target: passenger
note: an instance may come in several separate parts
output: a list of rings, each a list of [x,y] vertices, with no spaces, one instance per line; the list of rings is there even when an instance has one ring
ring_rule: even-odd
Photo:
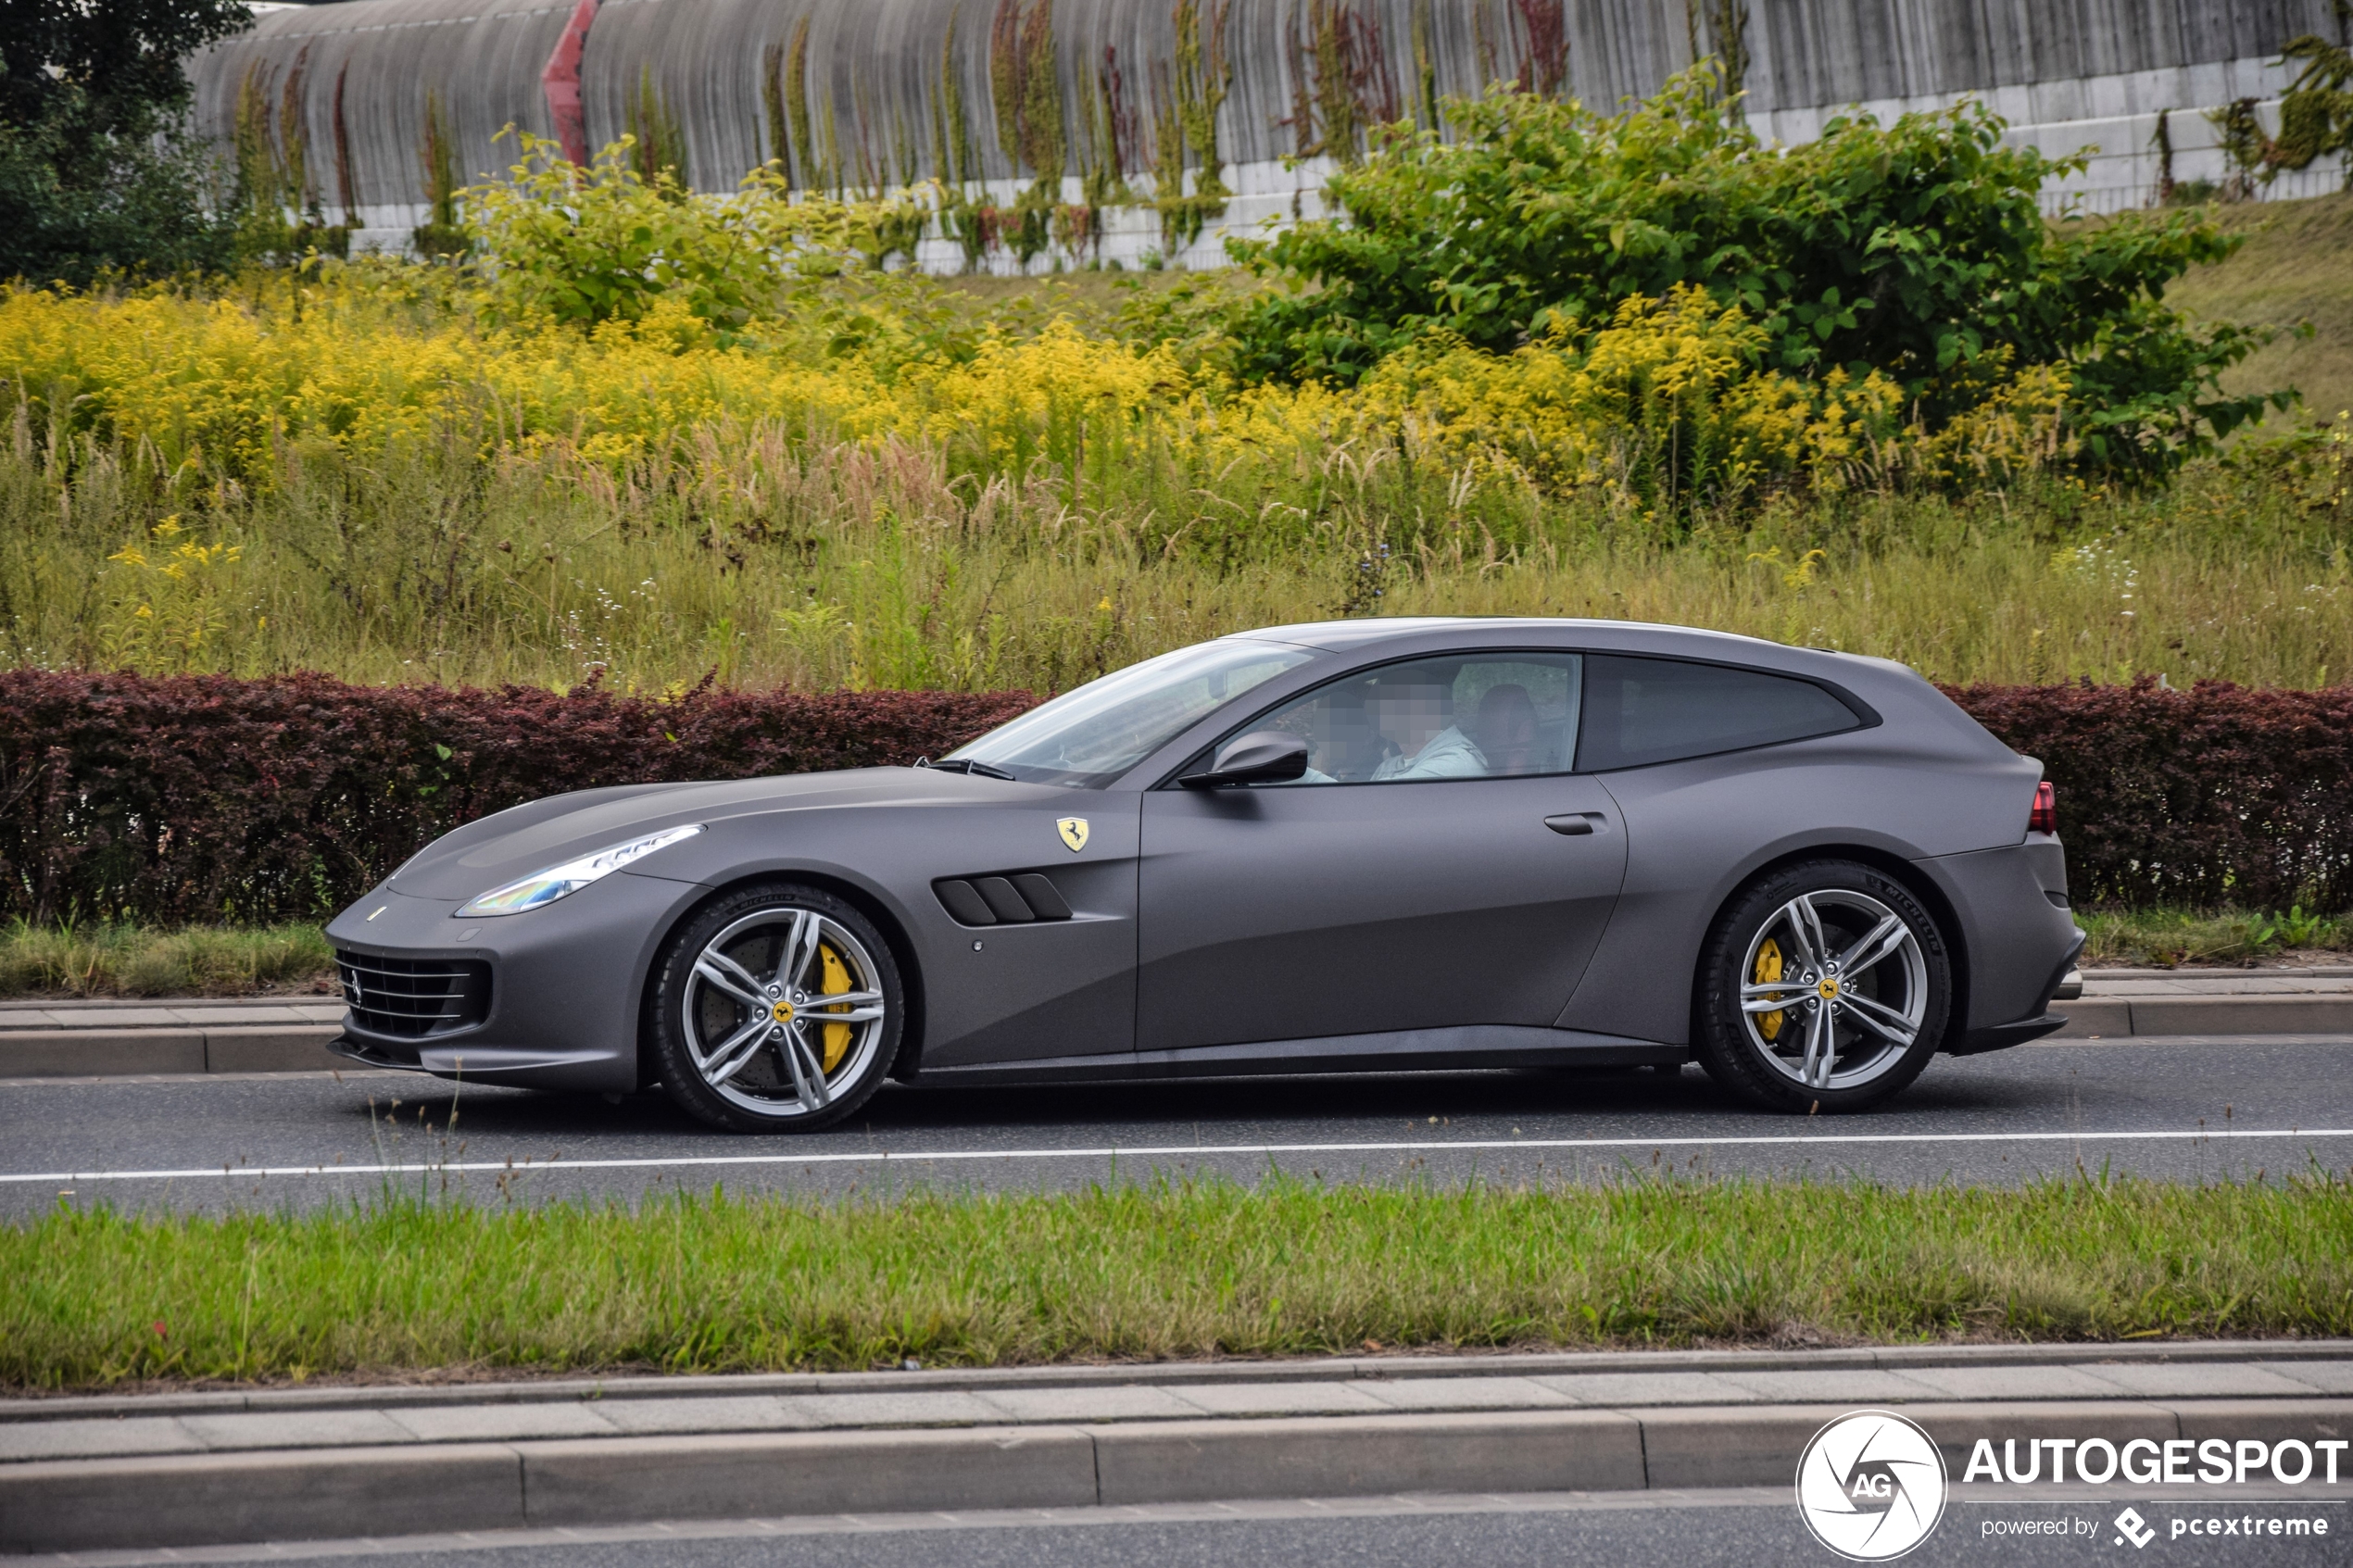
[[[1488,763],[1471,739],[1452,723],[1453,683],[1439,678],[1428,667],[1411,667],[1382,677],[1377,685],[1376,706],[1380,731],[1399,747],[1399,754],[1381,763],[1371,774],[1375,782],[1386,782],[1487,776]]]
[[[1489,772],[1497,775],[1520,775],[1538,771],[1538,716],[1532,698],[1523,685],[1507,683],[1490,688],[1481,698],[1478,714],[1470,727],[1469,735],[1488,765]]]

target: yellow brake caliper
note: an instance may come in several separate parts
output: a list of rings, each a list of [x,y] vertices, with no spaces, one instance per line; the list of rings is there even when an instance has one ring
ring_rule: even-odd
[[[821,990],[825,995],[843,995],[851,989],[850,978],[846,968],[830,946],[820,944]],[[852,1029],[848,1023],[825,1023],[823,1033],[824,1049],[822,1070],[830,1075],[848,1049],[852,1036]]]
[[[1760,985],[1780,981],[1783,971],[1782,956],[1776,941],[1768,937],[1758,950],[1753,982]],[[1759,1030],[1768,1041],[1775,1041],[1786,1017],[1783,1011],[1776,1010],[1760,1016],[1757,1020]]]

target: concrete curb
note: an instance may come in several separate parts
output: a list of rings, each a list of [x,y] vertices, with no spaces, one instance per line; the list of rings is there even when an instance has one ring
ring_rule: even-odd
[[[42,1461],[0,1466],[0,1552],[66,1551],[463,1530],[837,1512],[1132,1505],[1242,1498],[1369,1496],[1433,1491],[1687,1490],[1790,1485],[1806,1440],[1852,1406],[1798,1405],[1222,1420],[1180,1423],[700,1436],[661,1438],[535,1441]],[[1971,1402],[1908,1407],[1960,1475],[1976,1440],[2056,1436],[2162,1442],[2214,1436],[2308,1440],[2353,1433],[2353,1399],[2341,1399]]]
[[[339,1025],[297,1023],[126,1030],[10,1030],[0,1033],[0,1078],[123,1076],[303,1071],[326,1073],[341,1063],[325,1047],[341,1033]]]
[[[2056,1040],[2107,1039],[2196,1035],[2322,1035],[2353,1033],[2353,997],[2339,995],[2241,995],[2237,996],[2091,997],[2057,1005],[2069,1021],[2067,1027],[2045,1038]]]
[[[2043,1368],[2057,1364],[2170,1366],[2353,1361],[2353,1338],[1910,1345],[1804,1350],[1589,1350],[1461,1355],[1399,1354],[1268,1361],[1208,1361],[900,1371],[653,1375],[416,1385],[352,1385],[0,1399],[0,1424],[24,1421],[529,1404],[657,1398],[668,1399],[784,1395],[938,1393],[1376,1380],[1702,1372],[1824,1373],[1961,1368]]]

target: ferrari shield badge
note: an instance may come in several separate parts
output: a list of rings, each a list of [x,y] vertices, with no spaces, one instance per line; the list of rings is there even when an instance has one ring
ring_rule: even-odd
[[[1085,818],[1068,817],[1058,820],[1057,828],[1063,842],[1074,852],[1082,851],[1088,840],[1090,827]]]

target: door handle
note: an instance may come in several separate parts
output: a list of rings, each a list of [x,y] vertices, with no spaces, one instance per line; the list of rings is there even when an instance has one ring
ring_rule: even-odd
[[[1544,825],[1555,833],[1569,836],[1589,835],[1595,832],[1595,822],[1591,814],[1568,813],[1550,816],[1544,819]]]

